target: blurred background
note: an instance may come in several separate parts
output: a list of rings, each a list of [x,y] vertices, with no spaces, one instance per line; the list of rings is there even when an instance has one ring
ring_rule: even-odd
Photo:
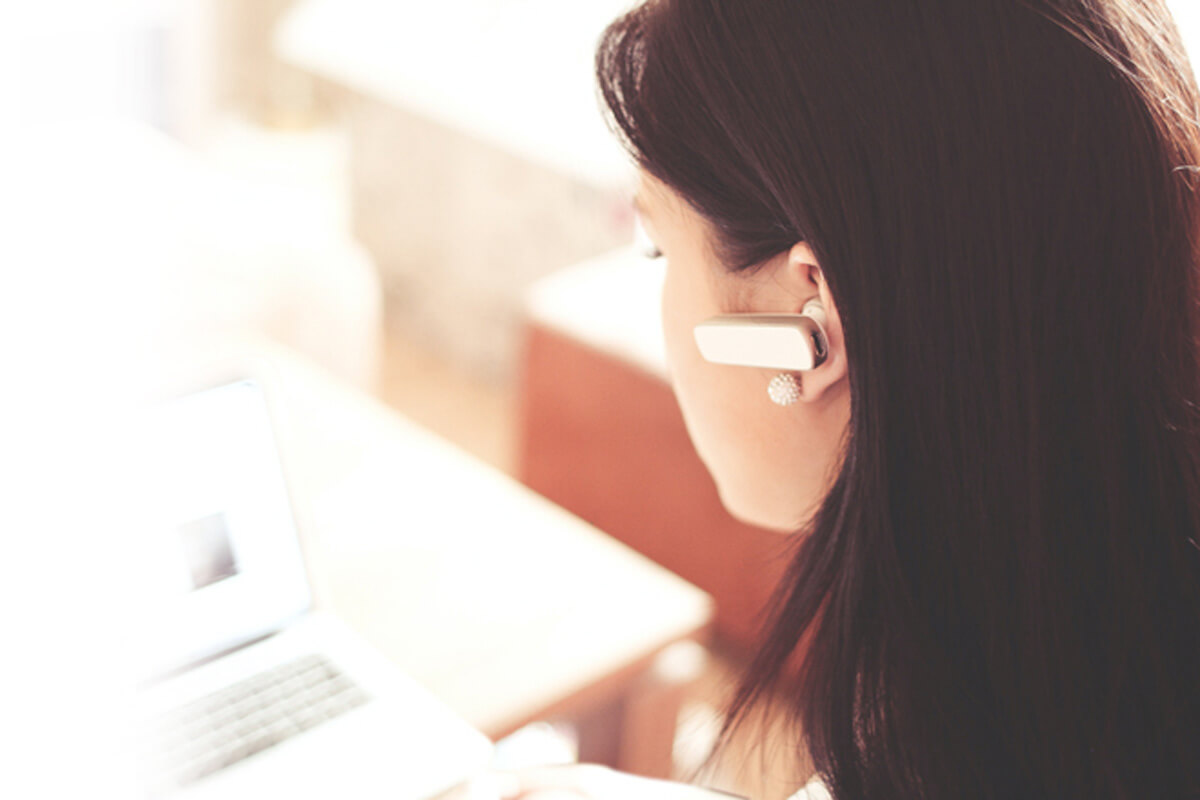
[[[604,24],[630,3],[612,0],[565,4],[540,0],[471,0],[459,3],[261,0],[110,0],[94,3],[5,4],[0,61],[1,114],[12,141],[6,150],[30,185],[4,193],[29,225],[54,216],[64,236],[80,221],[116,248],[91,247],[84,263],[33,242],[18,258],[43,263],[63,290],[78,278],[123,287],[109,316],[161,338],[254,330],[291,346],[506,468],[513,464],[510,411],[522,293],[538,278],[631,241],[631,170],[602,124],[590,75],[594,42]],[[441,381],[449,390],[435,400],[433,385]]]
[[[46,569],[63,570],[62,541],[29,532],[71,528],[78,581],[96,579],[88,558],[106,555],[90,510],[112,501],[95,482],[95,457],[119,451],[101,420],[166,374],[242,341],[266,341],[293,352],[565,508],[712,595],[716,604],[712,662],[688,691],[675,758],[680,772],[699,761],[735,671],[751,652],[760,612],[781,568],[779,538],[728,519],[689,444],[670,391],[657,325],[661,265],[643,259],[631,205],[635,172],[603,124],[591,74],[595,43],[605,24],[634,3],[629,0],[100,0],[39,0],[0,7],[0,350],[5,386],[0,475],[8,489],[4,564],[16,574],[0,590],[9,621],[34,642],[46,641],[47,620],[71,620],[83,640],[93,630],[71,598],[38,593]],[[762,771],[724,779],[724,785],[763,797],[789,795],[795,784]],[[1200,37],[1200,3],[1172,0],[1172,9],[1189,43]],[[45,675],[47,658],[9,666],[10,675]],[[21,614],[33,595],[42,603],[39,614]],[[63,497],[63,484],[91,491]]]

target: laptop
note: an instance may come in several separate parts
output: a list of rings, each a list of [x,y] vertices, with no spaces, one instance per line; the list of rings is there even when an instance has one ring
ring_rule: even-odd
[[[137,783],[145,797],[387,797],[396,800],[426,800],[487,767],[493,744],[329,613],[314,608],[311,588],[272,428],[268,402],[259,380],[241,377],[170,400],[154,408],[139,455],[146,465],[144,496],[150,511],[137,534],[137,593],[144,599],[133,661],[141,675],[136,700]]]

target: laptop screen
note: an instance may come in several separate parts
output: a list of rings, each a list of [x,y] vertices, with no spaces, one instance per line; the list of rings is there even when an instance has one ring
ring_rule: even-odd
[[[145,613],[139,643],[146,651],[135,656],[147,679],[227,650],[271,632],[310,606],[310,591],[265,397],[255,381],[241,380],[173,399],[155,409],[143,441],[145,500],[149,512],[137,533],[137,555],[145,561],[134,570]]]

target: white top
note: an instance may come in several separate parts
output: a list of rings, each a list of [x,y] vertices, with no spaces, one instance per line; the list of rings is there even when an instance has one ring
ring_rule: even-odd
[[[795,794],[790,796],[788,800],[832,800],[832,796],[827,787],[819,776],[813,776],[808,783]]]

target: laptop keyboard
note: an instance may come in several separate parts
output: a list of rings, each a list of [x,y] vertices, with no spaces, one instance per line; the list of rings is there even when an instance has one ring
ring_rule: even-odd
[[[369,699],[369,695],[326,658],[314,654],[300,657],[257,674],[164,714],[152,724],[152,734],[148,743],[152,756],[154,789],[160,792],[187,785],[361,705]]]

